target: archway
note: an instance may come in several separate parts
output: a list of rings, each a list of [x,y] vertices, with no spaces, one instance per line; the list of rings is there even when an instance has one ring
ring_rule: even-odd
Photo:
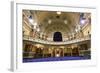
[[[55,32],[53,37],[53,41],[58,42],[62,41],[62,33],[60,32]]]

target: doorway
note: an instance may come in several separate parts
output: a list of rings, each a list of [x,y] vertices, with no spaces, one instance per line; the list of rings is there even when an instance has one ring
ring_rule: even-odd
[[[60,32],[55,32],[53,37],[53,41],[58,42],[62,41],[62,33]]]

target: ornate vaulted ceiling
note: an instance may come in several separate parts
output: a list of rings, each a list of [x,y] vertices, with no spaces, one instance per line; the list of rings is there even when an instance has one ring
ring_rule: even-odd
[[[79,24],[80,14],[81,13],[76,12],[78,13],[72,12],[61,12],[61,14],[57,14],[57,11],[30,11],[30,12],[33,16],[35,20],[36,20],[39,25],[41,32],[42,32],[49,35],[49,34],[57,31],[61,32],[65,34],[69,34],[75,31],[75,26]]]

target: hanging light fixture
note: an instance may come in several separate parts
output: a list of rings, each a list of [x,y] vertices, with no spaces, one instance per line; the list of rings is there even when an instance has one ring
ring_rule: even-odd
[[[48,21],[49,24],[52,24],[50,23],[52,22],[50,18]]]
[[[75,30],[77,34],[78,30],[78,29],[76,28]]]
[[[37,22],[36,22],[32,24],[35,26],[37,26]]]
[[[66,20],[64,20],[64,23],[67,24],[69,22]]]
[[[55,12],[59,15],[62,13],[59,11]]]
[[[38,28],[36,27],[38,26],[34,25],[34,29]]]
[[[38,27],[37,29],[38,33],[40,30]]]

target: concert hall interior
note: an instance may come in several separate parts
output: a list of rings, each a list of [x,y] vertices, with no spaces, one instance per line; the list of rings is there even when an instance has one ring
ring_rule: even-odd
[[[22,50],[23,57],[23,61],[24,63],[29,62],[35,62],[52,61],[59,61],[76,60],[86,60],[91,59],[91,13],[85,12],[78,12],[60,11],[54,11],[36,10],[24,10],[26,9],[22,10],[22,29],[23,37],[22,41],[23,45]]]

